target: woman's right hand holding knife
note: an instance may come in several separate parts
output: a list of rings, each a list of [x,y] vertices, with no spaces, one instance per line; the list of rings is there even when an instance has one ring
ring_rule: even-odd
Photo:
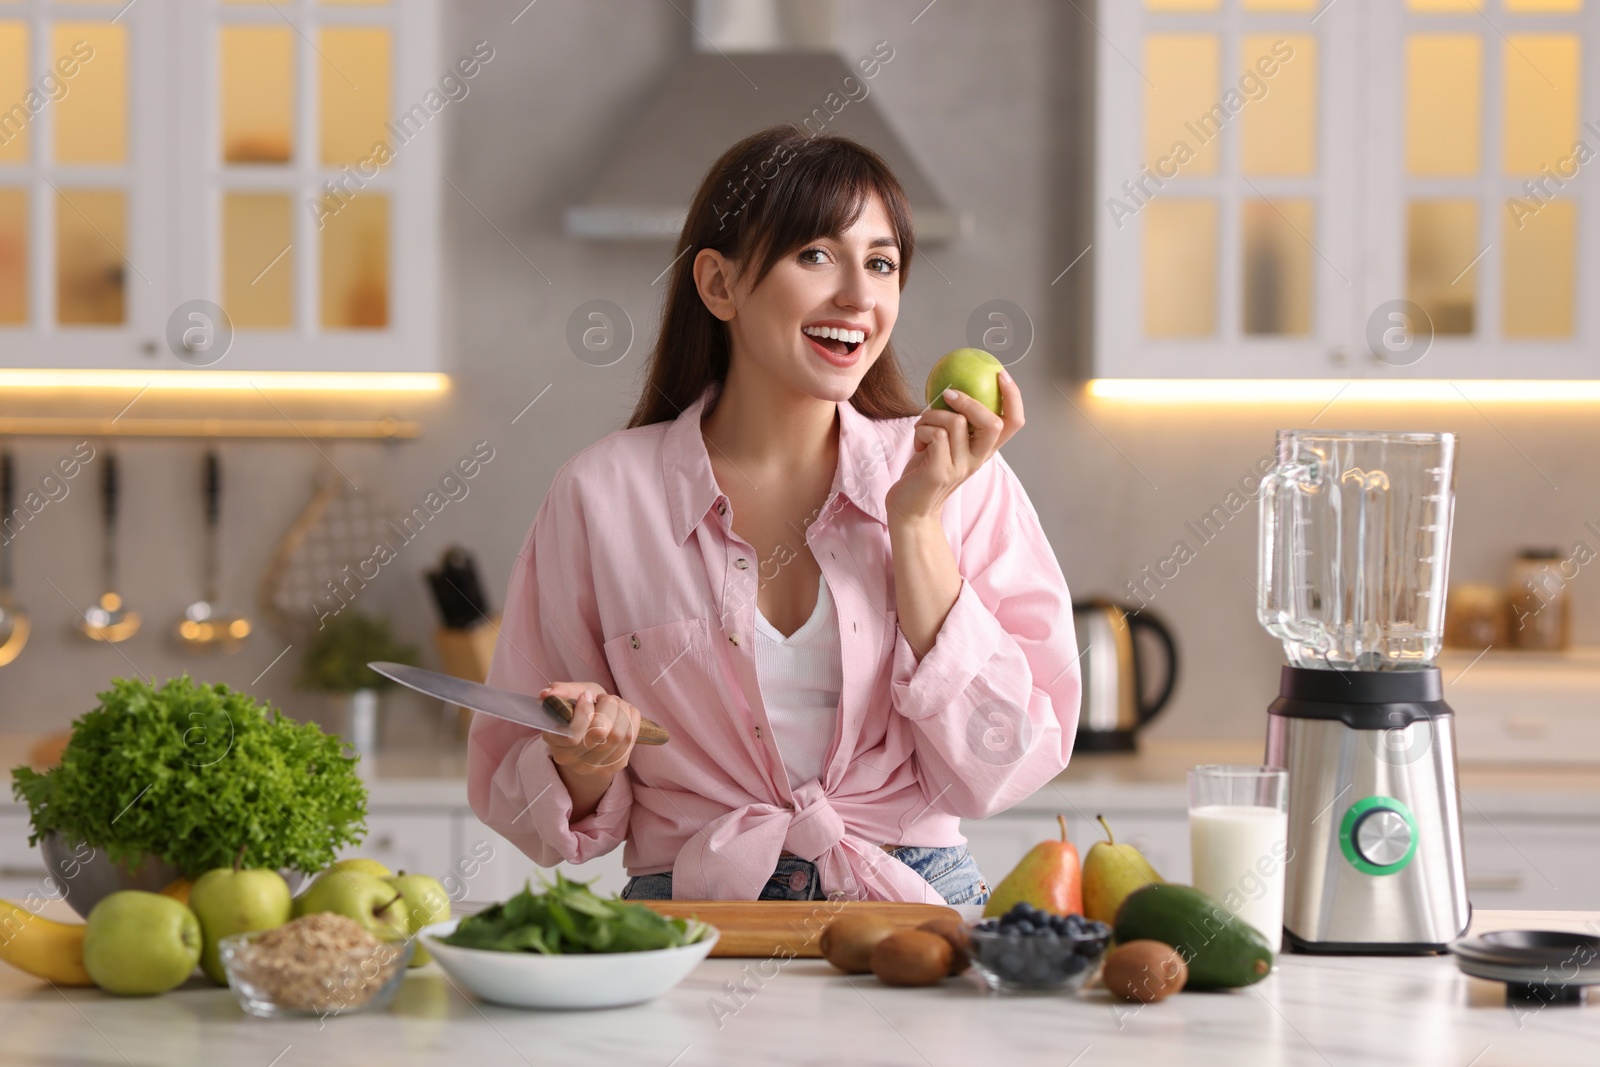
[[[593,682],[552,682],[538,692],[540,699],[553,694],[574,702],[574,741],[549,733],[543,735],[559,774],[573,800],[571,821],[575,822],[592,813],[618,773],[625,768],[639,733],[641,716],[636,708]]]

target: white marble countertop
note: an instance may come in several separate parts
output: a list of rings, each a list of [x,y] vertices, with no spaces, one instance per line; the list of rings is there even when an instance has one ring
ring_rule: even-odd
[[[867,977],[844,977],[822,961],[705,960],[680,986],[650,1004],[593,1012],[529,1012],[481,1004],[455,988],[435,963],[412,972],[388,1012],[317,1020],[258,1020],[242,1014],[229,992],[197,979],[160,998],[122,999],[90,989],[59,990],[0,966],[0,1059],[8,1065],[46,1064],[287,1066],[336,1063],[513,1065],[589,1064],[685,1067],[696,1064],[875,1064],[926,1067],[985,1064],[1093,1067],[1155,1063],[1304,1065],[1445,1064],[1455,1067],[1593,1063],[1600,1044],[1600,993],[1580,1007],[1508,1008],[1501,985],[1461,975],[1450,957],[1288,957],[1258,986],[1226,993],[1185,993],[1146,1007],[1113,1002],[1103,990],[1013,997],[989,994],[971,972],[930,989],[894,989]],[[1478,913],[1474,932],[1499,928],[1600,929],[1600,912],[1500,912]],[[727,991],[742,980],[752,992],[736,1002]],[[718,999],[737,1010],[718,1019],[711,1010]]]

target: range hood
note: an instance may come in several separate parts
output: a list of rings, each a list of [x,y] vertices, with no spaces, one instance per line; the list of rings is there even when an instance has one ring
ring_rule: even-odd
[[[690,12],[696,49],[673,71],[591,185],[586,197],[565,211],[566,234],[582,239],[675,240],[680,234],[691,199],[706,171],[719,155],[743,137],[769,126],[787,123],[809,133],[838,133],[878,151],[901,181],[914,212],[917,242],[936,246],[956,236],[960,222],[878,110],[873,96],[879,82],[895,76],[894,59],[877,59],[876,77],[866,78],[857,64],[872,54],[848,59],[833,50],[834,0],[699,0]]]

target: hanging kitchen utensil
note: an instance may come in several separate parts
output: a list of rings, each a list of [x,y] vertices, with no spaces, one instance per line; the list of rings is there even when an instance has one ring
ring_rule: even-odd
[[[251,624],[246,617],[228,612],[219,602],[217,583],[219,544],[221,476],[219,459],[214,449],[208,449],[204,457],[202,487],[206,520],[203,598],[189,605],[175,627],[175,636],[180,646],[193,652],[219,648],[227,652],[236,651],[251,631]]]
[[[274,628],[289,640],[297,640],[318,628],[326,617],[340,613],[375,575],[374,567],[381,566],[404,541],[404,536],[389,520],[382,506],[339,474],[327,469],[321,472],[313,497],[279,542],[258,589],[258,604]]]
[[[13,456],[9,450],[0,454],[0,666],[5,666],[15,660],[27,642],[31,629],[30,620],[25,608],[15,599],[12,584],[12,540],[14,535],[6,525],[14,512],[14,479]]]
[[[92,640],[117,643],[127,640],[138,632],[141,622],[139,614],[126,609],[117,590],[116,527],[119,491],[117,456],[108,449],[102,462],[101,480],[104,540],[102,562],[104,592],[96,604],[87,609],[78,624],[79,631]]]

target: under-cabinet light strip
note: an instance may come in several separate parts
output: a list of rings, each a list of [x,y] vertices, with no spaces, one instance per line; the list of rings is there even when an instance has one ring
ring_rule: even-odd
[[[1205,404],[1293,402],[1361,401],[1514,403],[1600,402],[1600,380],[1550,380],[1420,379],[1404,381],[1268,379],[1102,379],[1088,380],[1087,393],[1097,399],[1139,402]]]
[[[449,390],[450,376],[441,373],[399,372],[274,371],[270,372],[188,370],[56,370],[30,369],[0,369],[0,389],[148,389],[155,391],[366,392],[440,393]]]

